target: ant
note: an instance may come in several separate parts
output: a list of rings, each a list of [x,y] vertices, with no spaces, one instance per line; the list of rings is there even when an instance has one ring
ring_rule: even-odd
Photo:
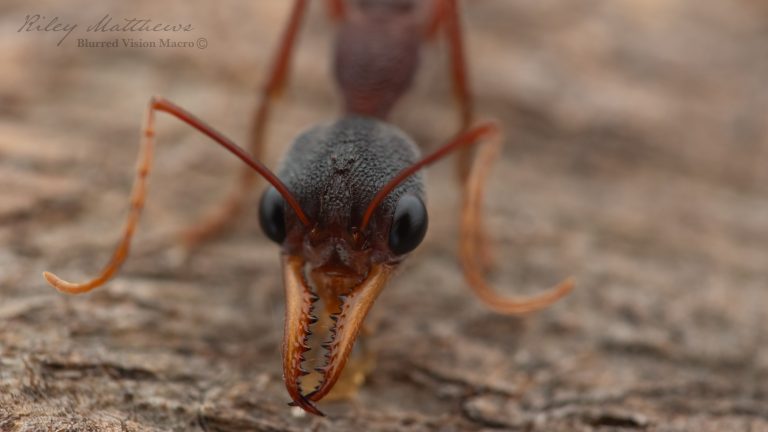
[[[314,404],[326,396],[339,380],[370,308],[401,262],[424,239],[428,223],[421,169],[455,151],[459,152],[458,177],[464,185],[459,253],[466,280],[477,296],[494,311],[506,314],[525,313],[545,308],[568,293],[574,285],[569,278],[547,292],[526,299],[507,299],[496,294],[483,277],[488,261],[481,221],[482,198],[486,175],[503,142],[500,127],[493,121],[474,123],[474,111],[468,83],[457,0],[324,0],[330,17],[337,25],[334,65],[335,80],[344,100],[344,110],[339,120],[307,129],[294,141],[276,175],[259,161],[271,106],[286,84],[291,57],[309,1],[296,0],[255,113],[250,138],[250,154],[219,132],[174,103],[158,97],[151,98],[144,122],[138,166],[123,235],[109,263],[97,278],[82,284],[69,283],[46,271],[44,278],[58,290],[72,294],[85,293],[103,284],[116,274],[126,257],[144,204],[153,151],[156,111],[165,112],[194,127],[246,163],[236,188],[217,213],[188,231],[185,239],[191,247],[218,232],[240,212],[259,174],[269,183],[259,202],[259,222],[266,236],[280,246],[286,305],[282,355],[284,383],[294,405],[316,415],[324,415]],[[460,111],[461,125],[454,139],[421,159],[419,149],[405,133],[386,121],[399,98],[410,88],[419,63],[420,48],[425,41],[440,36],[447,38],[453,87]],[[475,143],[490,141],[472,153]],[[312,359],[305,355],[312,349]]]

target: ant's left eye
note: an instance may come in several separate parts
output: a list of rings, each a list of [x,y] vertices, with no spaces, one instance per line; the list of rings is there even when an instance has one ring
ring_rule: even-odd
[[[286,236],[285,215],[284,211],[285,205],[285,201],[282,196],[274,187],[270,186],[264,193],[261,198],[259,206],[259,220],[262,230],[268,238],[277,243],[282,243]]]
[[[401,255],[409,252],[415,249],[421,242],[426,234],[428,223],[428,217],[426,208],[421,199],[413,195],[404,195],[399,200],[397,204],[389,236],[389,247],[396,254]]]

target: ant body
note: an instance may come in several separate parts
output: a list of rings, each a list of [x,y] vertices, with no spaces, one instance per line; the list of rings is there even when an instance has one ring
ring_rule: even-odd
[[[344,111],[338,121],[308,129],[294,141],[276,175],[259,162],[271,105],[286,83],[292,53],[308,0],[296,0],[254,118],[250,147],[253,157],[220,133],[175,104],[160,98],[151,99],[146,115],[137,172],[123,236],[110,262],[96,279],[80,284],[69,283],[46,271],[45,280],[61,291],[74,294],[87,292],[105,283],[118,271],[127,254],[144,202],[154,143],[154,112],[166,111],[214,140],[246,163],[237,188],[217,214],[187,233],[188,245],[197,244],[217,232],[239,212],[259,173],[270,183],[259,203],[259,220],[264,233],[281,248],[286,307],[282,355],[284,383],[294,404],[311,413],[323,415],[314,404],[327,395],[339,380],[369,309],[400,263],[422,241],[428,226],[424,187],[418,171],[454,151],[459,150],[459,176],[465,185],[460,238],[460,256],[466,279],[480,299],[498,313],[519,314],[544,308],[571,291],[573,283],[569,279],[544,294],[525,299],[500,298],[484,279],[483,232],[481,228],[481,198],[486,174],[501,144],[501,132],[493,121],[472,125],[474,114],[467,79],[457,0],[324,0],[338,28],[335,50],[334,75],[344,101]],[[425,40],[442,35],[448,39],[453,86],[461,112],[461,124],[456,138],[421,159],[418,148],[403,131],[386,122],[395,104],[409,88],[418,67],[420,49]],[[308,350],[326,354],[308,362],[305,355]],[[473,156],[470,146],[490,138]],[[308,365],[317,367],[311,374],[303,369]],[[315,389],[306,391],[312,381]]]

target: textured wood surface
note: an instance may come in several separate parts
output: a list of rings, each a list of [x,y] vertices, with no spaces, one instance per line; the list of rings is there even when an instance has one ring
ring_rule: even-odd
[[[758,0],[465,1],[465,20],[472,79],[481,116],[500,119],[507,131],[507,145],[492,178],[486,206],[498,264],[493,280],[507,293],[533,293],[573,274],[578,287],[570,297],[543,313],[523,318],[500,317],[485,309],[465,287],[456,259],[458,195],[450,161],[428,172],[431,224],[428,236],[375,306],[369,320],[376,330],[371,340],[379,364],[356,400],[323,404],[329,418],[309,418],[289,408],[279,373],[283,305],[276,247],[261,235],[252,210],[225,236],[181,262],[174,238],[180,228],[200,217],[227,192],[238,167],[236,160],[175,120],[159,118],[158,152],[147,207],[132,255],[120,276],[93,294],[66,298],[43,283],[42,269],[77,280],[92,276],[109,257],[126,211],[142,112],[151,94],[163,94],[241,142],[245,138],[257,88],[287,12],[285,1],[110,2],[5,0],[0,7],[0,405],[0,431],[59,430],[299,430],[768,431],[768,93],[768,7]],[[339,106],[326,70],[332,30],[316,4],[303,33],[292,79],[270,131],[268,164],[274,166],[293,136],[311,123],[332,119]],[[87,26],[105,15],[193,24],[192,40],[205,37],[207,49],[78,48],[75,34],[56,47],[60,34],[16,31],[32,12]],[[428,46],[417,88],[398,108],[393,121],[430,149],[456,131],[443,44]],[[80,33],[96,41],[114,37]]]

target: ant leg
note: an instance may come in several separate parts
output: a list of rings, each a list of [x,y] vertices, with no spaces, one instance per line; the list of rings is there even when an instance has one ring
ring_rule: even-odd
[[[474,105],[470,92],[466,59],[457,0],[441,0],[435,14],[441,14],[448,42],[450,54],[450,64],[453,87],[453,92],[459,106],[460,120],[460,131],[466,131],[474,120]],[[473,149],[469,148],[463,148],[459,150],[457,161],[457,172],[460,182],[465,182],[468,177]]]
[[[431,4],[431,9],[427,21],[425,38],[432,41],[437,35],[445,19],[446,9],[446,4],[445,0],[433,0]]]
[[[286,199],[292,207],[296,209],[300,219],[308,221],[296,202],[279,179],[262,164],[258,160],[254,160],[242,149],[223,135],[180,107],[162,98],[152,98],[147,109],[140,142],[140,149],[135,178],[130,198],[131,206],[123,230],[122,236],[109,262],[97,277],[85,283],[73,283],[65,281],[48,271],[43,274],[48,283],[60,291],[71,294],[78,294],[90,291],[104,284],[119,271],[129,252],[132,238],[135,232],[145,202],[147,190],[147,179],[151,170],[154,146],[155,126],[155,111],[161,111],[171,114],[206,135],[241,159],[257,173],[263,176],[279,190],[285,192]]]
[[[461,222],[460,243],[460,257],[464,271],[465,278],[475,293],[488,307],[497,312],[505,314],[521,314],[542,309],[550,305],[570,292],[574,285],[572,279],[567,279],[557,285],[549,291],[532,297],[517,299],[505,298],[497,294],[485,279],[482,262],[482,255],[479,250],[485,238],[481,236],[482,218],[482,203],[483,193],[488,173],[494,161],[498,159],[499,153],[502,143],[502,134],[500,130],[494,129],[491,136],[491,141],[478,149],[470,169],[464,193]]]
[[[332,20],[336,22],[341,21],[344,17],[346,13],[346,6],[344,0],[326,0],[326,6],[329,16]]]
[[[440,23],[444,25],[449,46],[452,78],[454,95],[459,106],[460,120],[460,132],[466,131],[474,119],[474,105],[469,86],[467,67],[457,0],[438,0],[435,5],[433,22],[432,26],[437,26],[433,31],[438,30]],[[457,175],[460,182],[465,184],[468,178],[474,148],[465,147],[458,150],[456,162]],[[490,243],[485,239],[489,238],[481,226],[477,235],[480,239],[479,253],[481,263],[487,271],[494,267],[494,256]]]
[[[262,91],[249,133],[250,149],[255,158],[261,159],[264,149],[264,142],[271,105],[280,95],[286,84],[292,53],[296,44],[296,40],[307,5],[307,0],[295,0],[293,8],[275,57],[272,62],[272,68]],[[222,204],[211,214],[196,224],[186,229],[182,234],[184,246],[189,250],[211,238],[225,229],[230,221],[242,212],[249,193],[255,185],[257,178],[252,170],[243,167],[237,184],[234,189]]]

